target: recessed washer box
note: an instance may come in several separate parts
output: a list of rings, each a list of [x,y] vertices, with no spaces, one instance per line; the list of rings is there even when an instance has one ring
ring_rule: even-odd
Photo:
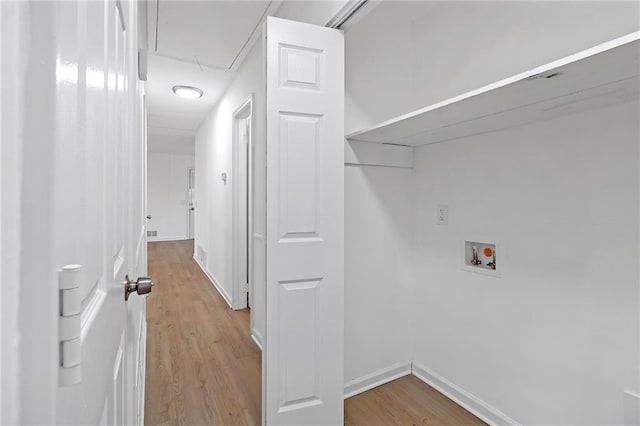
[[[493,239],[471,239],[464,241],[462,253],[462,269],[466,271],[497,277],[501,276],[502,259],[504,258],[501,248],[500,241]]]

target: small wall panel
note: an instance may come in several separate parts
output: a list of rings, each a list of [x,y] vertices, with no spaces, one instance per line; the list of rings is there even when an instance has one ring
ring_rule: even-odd
[[[319,341],[319,286],[322,279],[311,279],[285,282],[280,282],[279,297],[279,331],[281,352],[280,357],[280,407],[279,412],[294,410],[306,406],[322,404],[320,397]]]
[[[322,50],[313,49],[296,46],[286,45],[280,45],[280,58],[281,64],[280,69],[281,73],[280,78],[280,86],[317,90],[321,90],[322,86],[320,77],[323,73],[322,68],[324,65],[324,56]]]
[[[280,158],[280,186],[281,190],[280,205],[281,210],[280,221],[280,236],[284,240],[316,238],[320,237],[318,228],[319,190],[318,146],[321,136],[321,130],[322,116],[316,115],[282,113],[280,123],[281,127]]]

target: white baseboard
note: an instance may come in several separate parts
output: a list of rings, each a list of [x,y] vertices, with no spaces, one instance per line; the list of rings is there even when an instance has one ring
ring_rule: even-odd
[[[411,374],[411,363],[398,363],[386,368],[374,372],[365,376],[352,380],[345,384],[345,399],[346,399],[399,378]]]
[[[231,309],[232,307],[231,299],[224,289],[217,281],[213,276],[199,261],[194,254],[193,259],[208,278],[216,289],[226,302]]]
[[[262,344],[262,340],[257,331],[253,330],[251,330],[251,338],[261,351],[263,350]]]
[[[497,409],[439,375],[433,371],[415,362],[412,363],[412,374],[429,385],[473,414],[490,425],[518,425],[518,423]]]
[[[163,242],[176,241],[189,240],[189,238],[185,236],[175,236],[173,237],[147,237],[147,241],[150,242]]]

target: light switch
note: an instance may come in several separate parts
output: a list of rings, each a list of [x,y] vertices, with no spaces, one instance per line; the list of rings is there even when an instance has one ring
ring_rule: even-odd
[[[448,206],[446,205],[438,205],[437,210],[437,224],[442,225],[448,225]]]

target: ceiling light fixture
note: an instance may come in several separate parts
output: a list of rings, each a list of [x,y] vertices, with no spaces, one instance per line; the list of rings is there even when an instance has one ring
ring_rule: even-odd
[[[203,96],[203,91],[200,89],[195,87],[182,85],[178,85],[173,87],[173,92],[178,96],[189,99],[195,99],[199,98]]]

